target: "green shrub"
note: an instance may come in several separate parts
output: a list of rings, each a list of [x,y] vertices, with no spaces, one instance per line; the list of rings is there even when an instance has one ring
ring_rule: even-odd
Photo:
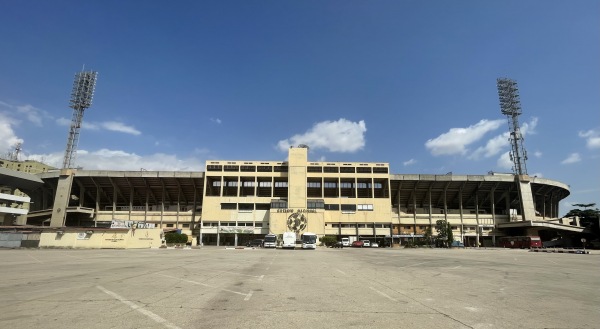
[[[165,234],[165,239],[166,243],[171,244],[184,244],[188,242],[188,238],[186,234],[174,233],[169,233]]]
[[[322,244],[329,247],[335,245],[335,244],[337,241],[337,237],[335,236],[326,236],[328,235],[321,237],[320,240]]]

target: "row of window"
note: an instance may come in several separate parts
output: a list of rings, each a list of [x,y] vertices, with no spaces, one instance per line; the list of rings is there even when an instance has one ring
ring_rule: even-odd
[[[340,182],[339,185],[340,188],[355,188],[362,189],[369,188],[373,187],[377,189],[381,189],[383,187],[382,183],[377,182],[373,184],[361,182],[357,183],[345,182]],[[321,182],[307,182],[307,188],[321,188]],[[241,184],[244,187],[255,187],[257,182],[253,181],[242,181]],[[259,187],[272,187],[274,183],[267,181],[261,181],[257,183]],[[338,183],[332,182],[324,182],[323,185],[324,188],[337,188]],[[237,187],[239,182],[235,181],[225,181],[223,185],[230,187]],[[280,181],[275,181],[274,184],[275,187],[288,187],[288,182]],[[221,181],[213,181],[212,184],[213,187],[221,187]]]
[[[256,182],[252,181],[243,181],[241,182],[243,187],[254,187],[256,186]],[[224,186],[231,187],[237,187],[239,182],[235,181],[226,181],[224,182]],[[288,182],[282,181],[275,181],[274,184],[275,187],[288,187]],[[273,183],[272,182],[268,181],[262,181],[257,185],[260,187],[272,187]],[[221,181],[213,181],[212,184],[213,187],[220,187],[221,185]]]
[[[372,183],[374,184],[363,182],[354,183],[350,182],[340,182],[339,185],[340,188],[356,188],[360,189],[371,188],[373,187],[377,189],[381,189],[383,187],[382,183],[378,182]],[[306,183],[308,188],[321,188],[321,182],[310,181]],[[338,184],[335,182],[324,182],[323,185],[324,188],[337,188]]]
[[[330,225],[334,228],[390,228],[390,224],[388,223],[334,223]]]
[[[269,166],[261,165],[257,166],[249,165],[244,165],[240,166],[236,165],[207,165],[206,170],[212,172],[222,172],[220,171],[229,172],[288,172],[288,166]],[[307,172],[316,173],[377,173],[388,174],[388,167],[346,167],[328,166],[324,167],[320,166],[307,166]]]
[[[373,204],[325,204],[323,199],[309,199],[307,202],[307,209],[320,209],[347,212],[366,211],[374,211]],[[239,210],[240,212],[256,210],[283,209],[288,209],[288,205],[287,200],[278,199],[276,200],[272,200],[270,204],[234,203],[221,203],[221,210]]]
[[[259,228],[264,226],[262,222],[223,222],[223,221],[219,223],[219,222],[204,221],[202,225],[204,227],[216,227],[223,226],[244,227],[255,227]]]
[[[464,229],[465,231],[476,230],[476,226],[464,226]],[[482,230],[485,231],[490,231],[494,228],[490,227],[482,227]],[[411,226],[403,226],[402,229],[407,230],[411,230],[414,228]],[[419,230],[426,230],[428,226],[418,226]],[[460,228],[457,226],[451,226],[451,229],[453,230],[457,230]]]

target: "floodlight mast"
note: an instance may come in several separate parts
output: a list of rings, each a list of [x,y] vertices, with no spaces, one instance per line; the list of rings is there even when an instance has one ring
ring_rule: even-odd
[[[70,106],[73,110],[73,114],[62,168],[73,168],[75,164],[75,159],[83,115],[85,110],[91,106],[97,77],[97,72],[93,71],[83,71],[75,73],[75,77],[70,102]]]
[[[507,115],[510,135],[509,140],[511,144],[510,158],[513,163],[513,172],[518,175],[527,175],[527,170],[526,165],[527,155],[523,143],[523,137],[520,131],[518,117],[521,113],[521,107],[518,89],[516,81],[506,78],[497,78],[497,85],[501,110],[502,114]]]

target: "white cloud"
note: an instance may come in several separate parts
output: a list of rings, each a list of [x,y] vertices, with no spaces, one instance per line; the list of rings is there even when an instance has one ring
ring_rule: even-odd
[[[365,138],[366,126],[364,121],[354,122],[342,118],[337,121],[326,121],[315,124],[310,130],[303,134],[299,135],[295,135],[288,139],[282,140],[278,142],[278,147],[281,151],[285,151],[291,146],[296,146],[302,144],[308,145],[311,149],[324,149],[333,152],[355,152],[361,149],[365,146]]]
[[[24,143],[23,139],[17,137],[17,136],[13,129],[13,125],[15,124],[15,121],[9,117],[4,113],[0,112],[0,153],[4,154],[11,151],[17,143]]]
[[[156,171],[200,171],[204,170],[204,161],[192,157],[185,159],[180,159],[175,155],[171,154],[157,153],[145,156],[141,156],[134,153],[129,153],[119,150],[100,149],[100,150],[91,152],[84,150],[78,150],[76,154],[75,165],[86,170],[112,170],[135,171],[143,170]],[[30,155],[28,158],[32,160],[37,160],[59,168],[61,167],[64,155],[63,153]]]
[[[218,118],[210,118],[210,121],[214,122],[218,124],[221,124],[222,122],[222,120]]]
[[[534,154],[535,157],[537,158],[541,158],[543,154],[541,154],[543,153],[539,151],[535,151]]]
[[[409,166],[415,164],[417,161],[416,160],[411,158],[410,160],[406,161],[403,162],[404,167],[405,166]]]
[[[512,170],[513,164],[513,163],[510,158],[509,152],[504,152],[497,161],[497,166],[500,168],[508,170]]]
[[[495,120],[491,121],[485,120],[481,120],[481,121],[466,128],[452,128],[447,132],[433,139],[429,139],[425,144],[426,148],[430,150],[431,154],[435,156],[442,155],[465,155],[468,151],[467,146],[480,140],[486,133],[498,129],[502,124],[504,120]]]
[[[109,122],[105,122],[101,123],[101,126],[105,129],[111,131],[115,131],[129,134],[136,135],[136,136],[141,134],[141,132],[131,126],[128,126],[120,122],[108,121]]]
[[[472,159],[478,159],[482,157],[488,158],[496,155],[503,151],[505,148],[510,146],[509,137],[510,139],[510,134],[508,131],[504,133],[496,136],[487,141],[486,145],[478,148],[467,158]],[[535,128],[537,127],[538,119],[539,118],[533,117],[531,121],[523,124],[520,129],[522,137],[523,136],[535,134]]]
[[[89,130],[98,130],[102,129],[110,131],[114,131],[138,136],[142,133],[133,126],[129,126],[123,123],[114,121],[109,121],[97,123],[93,122],[86,122],[84,119],[82,122],[82,129]],[[71,120],[64,118],[56,119],[56,123],[62,126],[71,126]]]
[[[579,132],[579,136],[583,138],[586,138],[586,146],[591,149],[596,149],[600,148],[600,132],[596,130],[590,130],[583,132],[584,131]]]
[[[571,153],[566,159],[561,162],[561,164],[571,164],[576,163],[581,161],[581,157],[580,157],[579,153]]]
[[[45,116],[45,112],[31,105],[27,104],[28,105],[17,106],[17,112],[26,116],[27,120],[37,126],[42,126],[42,117]]]

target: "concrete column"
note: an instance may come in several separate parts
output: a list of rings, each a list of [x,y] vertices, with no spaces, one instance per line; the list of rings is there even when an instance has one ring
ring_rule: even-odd
[[[515,179],[517,183],[519,192],[521,208],[522,208],[522,219],[525,221],[530,221],[535,219],[535,209],[529,175],[517,175]]]
[[[57,188],[55,196],[51,219],[50,223],[50,227],[60,227],[65,226],[66,216],[66,208],[68,207],[73,180],[73,176],[76,170],[68,169],[63,169],[60,174],[58,180]]]

